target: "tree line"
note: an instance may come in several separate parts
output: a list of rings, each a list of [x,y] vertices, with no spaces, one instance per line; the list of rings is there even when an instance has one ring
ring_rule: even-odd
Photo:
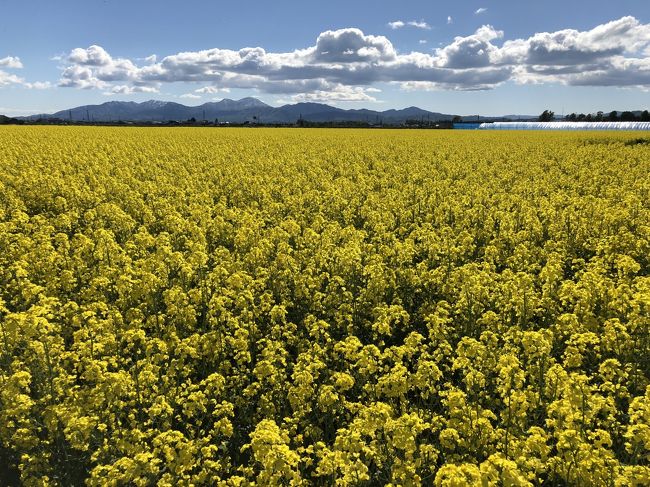
[[[620,112],[616,111],[611,111],[609,114],[599,111],[594,114],[586,114],[582,113],[578,114],[574,112],[565,116],[564,117],[564,121],[576,122],[581,122],[585,121],[589,122],[612,121],[650,121],[650,114],[648,110],[644,110],[638,114],[631,111],[624,111]],[[554,112],[547,109],[542,112],[538,118],[538,121],[543,122],[548,122],[556,120]]]

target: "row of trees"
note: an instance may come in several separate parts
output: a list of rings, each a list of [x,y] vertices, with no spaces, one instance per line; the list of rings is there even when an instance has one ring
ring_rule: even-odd
[[[564,121],[577,122],[588,121],[586,122],[611,121],[650,121],[650,114],[647,109],[638,114],[630,111],[617,112],[619,111],[611,111],[608,115],[599,110],[596,114],[586,114],[582,113],[578,114],[574,113],[569,114],[564,117]],[[537,119],[541,122],[549,122],[555,120],[555,113],[549,109],[543,111]]]

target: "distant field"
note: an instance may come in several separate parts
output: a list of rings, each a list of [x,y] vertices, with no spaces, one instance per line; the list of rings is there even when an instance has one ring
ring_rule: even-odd
[[[576,133],[282,129],[2,127],[0,137],[0,485],[415,485],[535,485],[628,486],[650,485],[650,139],[638,133]]]

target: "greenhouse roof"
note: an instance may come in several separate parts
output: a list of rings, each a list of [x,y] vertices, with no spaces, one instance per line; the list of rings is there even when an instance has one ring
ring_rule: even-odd
[[[650,130],[650,122],[640,122],[635,122],[505,122],[483,123],[477,128],[484,130]]]

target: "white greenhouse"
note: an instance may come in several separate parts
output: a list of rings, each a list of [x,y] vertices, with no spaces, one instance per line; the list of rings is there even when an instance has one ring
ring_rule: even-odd
[[[650,130],[650,122],[637,122],[632,121],[630,122],[505,122],[483,123],[477,128],[483,130],[624,130],[635,131]]]

